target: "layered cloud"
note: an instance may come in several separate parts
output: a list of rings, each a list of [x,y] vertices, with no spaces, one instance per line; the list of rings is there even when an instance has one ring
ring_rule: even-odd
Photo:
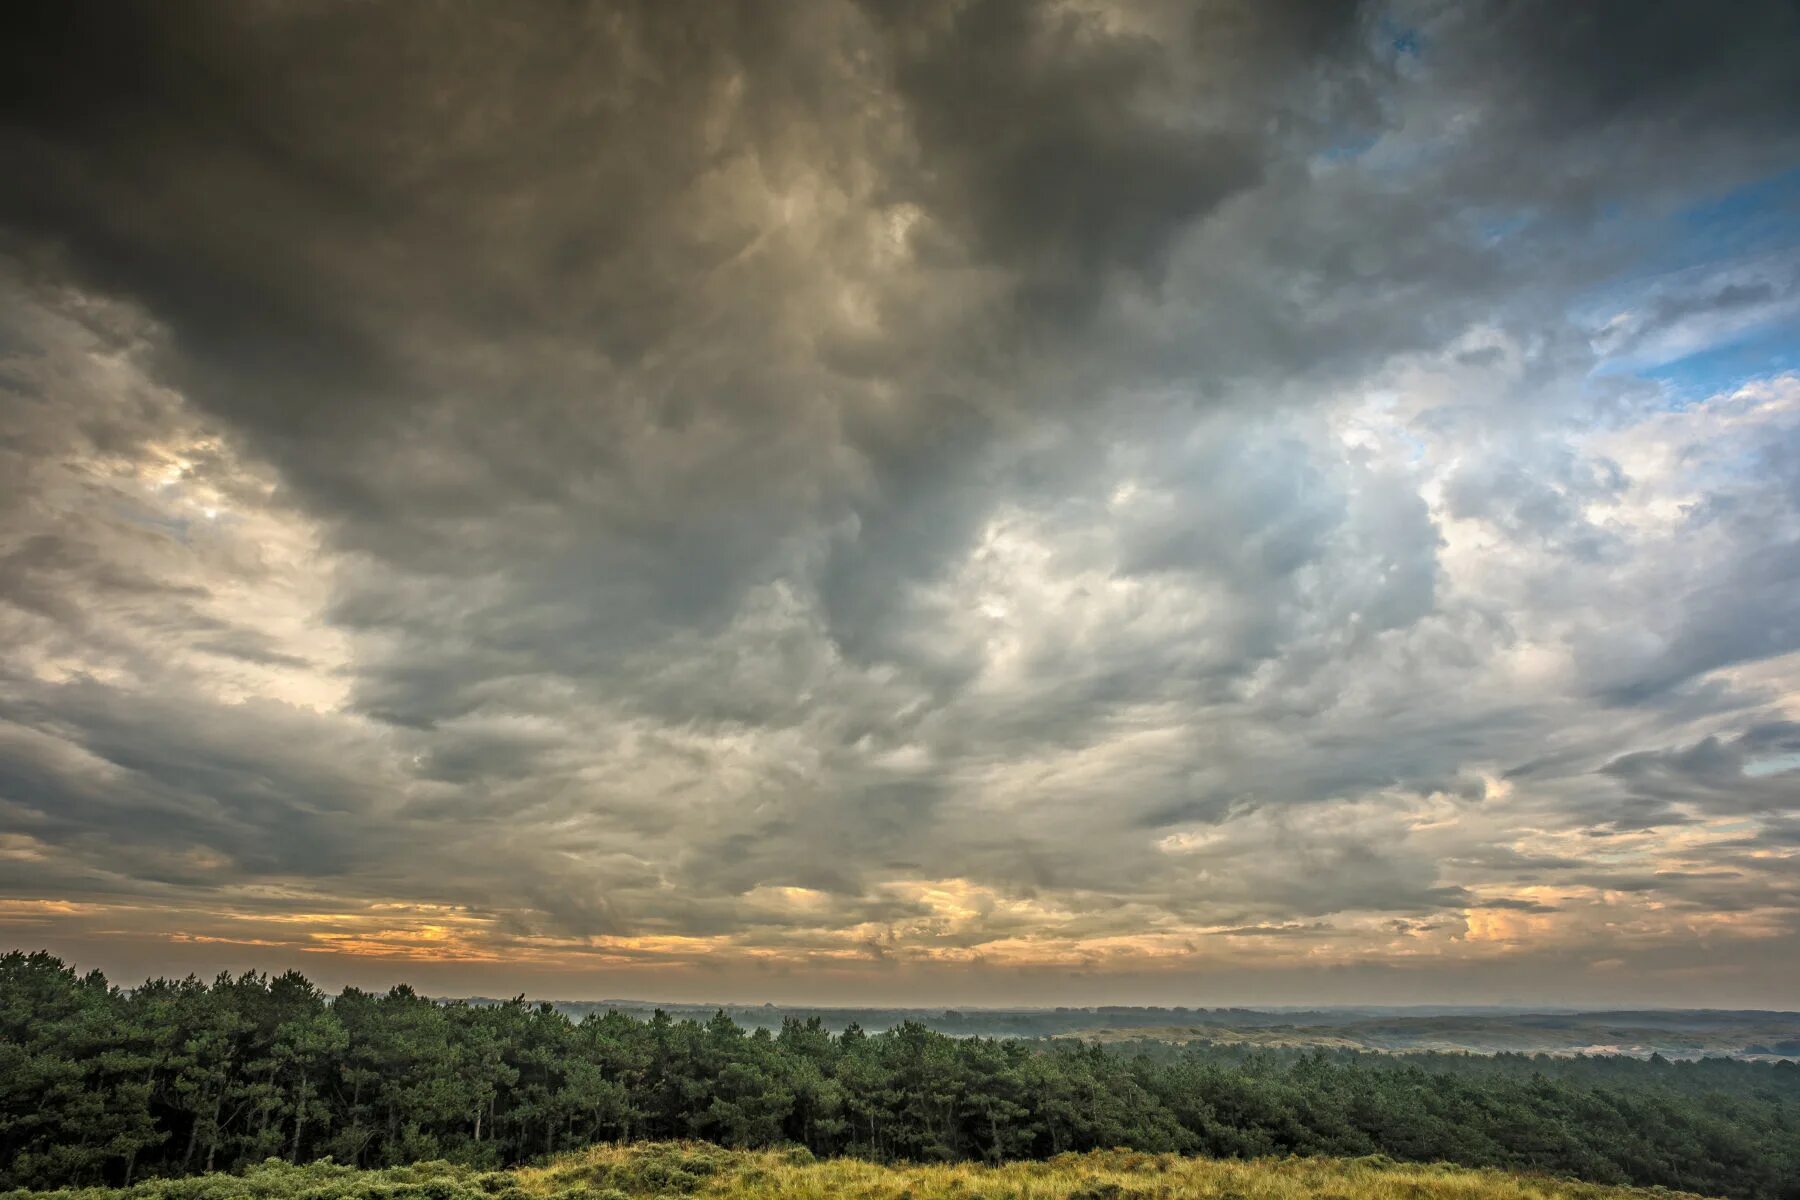
[[[1536,1000],[1775,1004],[1800,982],[1777,948],[1800,934],[1800,376],[1796,376],[1800,22],[1790,6],[1309,4],[849,3],[599,6],[531,10],[305,5],[28,8],[6,42],[0,373],[0,929],[124,974],[296,961],[320,977],[577,995],[936,1001]]]

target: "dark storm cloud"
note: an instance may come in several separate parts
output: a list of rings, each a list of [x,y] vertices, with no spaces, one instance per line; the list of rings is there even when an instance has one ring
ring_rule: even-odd
[[[1482,186],[1524,204],[1594,209],[1619,185],[1650,189],[1662,201],[1679,194],[1685,187],[1679,173],[1668,170],[1667,149],[1677,144],[1690,170],[1759,172],[1784,169],[1792,164],[1800,89],[1788,64],[1800,41],[1800,14],[1781,0],[1751,0],[1723,16],[1703,5],[1667,0],[1644,4],[1613,0],[1573,9],[1544,0],[1521,3],[1447,6],[1424,24],[1425,55],[1436,57],[1448,92],[1480,107],[1486,151],[1474,161],[1483,167]]]
[[[414,527],[433,517],[478,519],[489,502],[568,501],[574,467],[617,468],[609,452],[659,428],[720,419],[734,438],[773,436],[752,424],[793,415],[787,387],[823,384],[786,375],[786,306],[809,299],[792,252],[773,251],[730,277],[787,219],[754,203],[806,174],[850,200],[902,201],[931,179],[946,195],[920,194],[941,237],[969,218],[973,244],[953,252],[946,269],[997,258],[1029,286],[1047,273],[1085,289],[1113,268],[1147,268],[1176,230],[1255,177],[1250,148],[1208,156],[1160,104],[1135,103],[1171,60],[1171,49],[1030,5],[992,3],[868,23],[847,8],[600,6],[524,16],[299,4],[252,10],[207,6],[27,7],[10,42],[7,151],[27,186],[8,190],[8,218],[96,285],[140,299],[172,333],[170,370],[281,463],[315,503]],[[474,471],[442,490],[380,470],[411,465],[400,445],[436,416],[437,452]],[[455,372],[484,372],[480,412],[462,413]],[[507,352],[528,346],[575,363],[548,367]],[[1291,73],[1307,56],[1270,48],[1264,56]],[[484,405],[493,387],[508,396],[506,420]],[[1075,253],[1067,268],[1035,266],[1042,255]],[[1023,144],[1010,152],[987,136],[1011,129]],[[1324,43],[1308,22],[1294,22],[1301,44]],[[760,312],[737,307],[750,294],[775,300]],[[963,103],[945,85],[989,88]],[[886,336],[906,347],[908,312]],[[1229,126],[1247,114],[1227,107],[1210,117]],[[613,514],[655,526],[664,513]],[[997,313],[987,327],[1000,338],[1011,320]],[[656,364],[676,352],[701,361]]]
[[[89,683],[50,689],[39,704],[9,702],[0,714],[11,734],[6,804],[13,821],[33,836],[75,849],[90,865],[155,880],[172,870],[193,882],[198,868],[182,854],[197,847],[226,857],[231,875],[340,876],[394,849],[368,811],[383,780],[373,761],[304,715],[256,705],[225,710],[162,696],[153,711],[110,688]],[[62,732],[78,729],[81,751],[74,757]]]
[[[0,69],[5,425],[0,431],[0,630],[21,652],[0,677],[0,831],[27,837],[39,891],[249,896],[267,881],[363,900],[444,904],[515,939],[734,938],[795,953],[965,953],[1013,937],[1086,961],[1085,943],[1223,930],[1243,939],[1446,937],[1476,919],[1583,919],[1585,900],[1512,888],[1648,890],[1720,912],[1781,908],[1766,862],[1728,879],[1671,831],[1716,820],[1764,821],[1779,844],[1788,779],[1742,771],[1786,752],[1779,657],[1794,650],[1799,454],[1781,397],[1672,420],[1645,381],[1593,374],[1604,355],[1668,358],[1716,322],[1781,319],[1792,262],[1707,263],[1588,322],[1596,287],[1642,268],[1654,223],[1791,164],[1800,149],[1799,35],[1792,6],[1245,3],[819,3],[796,5],[27,4],[11,10]],[[1599,829],[1657,861],[1591,872],[1563,839]]]
[[[1118,271],[1151,285],[1160,283],[1167,247],[1184,226],[1257,181],[1265,152],[1243,120],[1243,95],[1227,95],[1211,106],[1184,89],[1186,63],[1148,30],[1122,35],[1107,30],[1104,16],[1017,0],[970,5],[883,5],[880,18],[895,49],[894,78],[917,143],[919,199],[954,232],[967,240],[977,261],[994,261],[1014,273],[1024,317],[1081,315]],[[1193,38],[1222,33],[1229,45],[1202,47],[1219,62],[1254,53],[1260,42],[1278,42],[1262,65],[1278,82],[1337,48],[1358,23],[1358,5],[1344,4],[1301,15],[1278,8],[1268,15],[1248,5],[1226,14],[1197,13]],[[907,181],[890,185],[906,194]]]

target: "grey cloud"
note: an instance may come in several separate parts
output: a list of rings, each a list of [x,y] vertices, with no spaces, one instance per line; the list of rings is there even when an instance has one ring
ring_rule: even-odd
[[[63,844],[88,864],[152,880],[169,879],[171,870],[188,882],[264,876],[341,877],[397,849],[368,818],[366,807],[374,783],[364,762],[344,759],[342,743],[307,738],[305,724],[266,710],[223,713],[209,709],[196,729],[191,712],[169,703],[163,716],[149,721],[119,710],[120,699],[92,686],[60,693],[58,710],[6,708],[3,719],[38,736],[12,740],[4,791],[13,822],[36,837]],[[184,856],[193,849],[224,856],[225,864],[208,870]],[[80,730],[80,751],[58,738],[56,726],[65,723]]]
[[[974,244],[976,255],[1015,269],[1026,313],[1083,313],[1113,271],[1158,272],[1167,244],[1182,226],[1257,180],[1259,155],[1253,142],[1237,130],[1210,128],[1180,114],[1168,47],[1146,35],[1117,35],[1099,17],[1014,0],[990,0],[974,4],[892,8],[884,12],[897,50],[895,78],[919,142],[919,175],[927,208]],[[1346,25],[1354,20],[1354,6],[1342,6]]]
[[[1447,87],[1479,106],[1482,154],[1475,158],[1487,188],[1518,203],[1589,207],[1622,182],[1668,197],[1680,184],[1659,158],[1672,139],[1692,148],[1691,166],[1714,171],[1779,170],[1793,147],[1800,92],[1785,65],[1800,43],[1800,18],[1780,0],[1755,0],[1718,22],[1704,6],[1665,0],[1654,4],[1600,3],[1573,13],[1556,3],[1478,4],[1442,9],[1422,24],[1423,56]],[[1531,147],[1531,170],[1521,170],[1525,146]],[[1607,145],[1611,153],[1594,155],[1596,145]]]
[[[1446,489],[1447,508],[1454,517],[1486,520],[1504,529],[1510,536],[1540,539],[1561,552],[1583,559],[1596,559],[1617,549],[1614,540],[1585,517],[1586,506],[1621,496],[1627,483],[1616,463],[1580,461],[1569,452],[1536,448],[1523,463],[1495,454],[1470,461],[1453,476]]]
[[[1695,677],[1719,668],[1785,653],[1800,645],[1800,618],[1785,601],[1800,584],[1800,545],[1785,541],[1766,546],[1759,554],[1727,565],[1727,577],[1702,583],[1686,596],[1659,652],[1634,664],[1600,691],[1607,700],[1621,704],[1644,704],[1667,690],[1689,684]]]
[[[1507,898],[1478,901],[1475,906],[1483,908],[1534,913],[1548,913],[1560,911],[1559,906],[1530,901]]]
[[[1759,777],[1744,770],[1760,757],[1800,753],[1800,725],[1786,722],[1757,726],[1729,740],[1711,736],[1688,746],[1666,750],[1645,750],[1623,755],[1601,768],[1635,799],[1648,804],[1688,804],[1708,812],[1741,813],[1790,810],[1800,805],[1800,783],[1779,773]]]

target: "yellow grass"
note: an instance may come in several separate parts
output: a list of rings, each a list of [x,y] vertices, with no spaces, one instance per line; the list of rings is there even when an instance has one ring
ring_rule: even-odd
[[[534,1200],[549,1200],[575,1193],[633,1195],[687,1193],[701,1200],[1187,1200],[1621,1200],[1680,1196],[1670,1191],[1620,1188],[1441,1165],[1407,1165],[1379,1158],[1346,1160],[1318,1159],[1219,1160],[1119,1151],[1064,1155],[1047,1162],[1019,1162],[990,1166],[968,1164],[884,1166],[851,1159],[813,1161],[803,1152],[730,1152],[696,1143],[622,1147],[602,1146],[515,1173],[518,1189]]]

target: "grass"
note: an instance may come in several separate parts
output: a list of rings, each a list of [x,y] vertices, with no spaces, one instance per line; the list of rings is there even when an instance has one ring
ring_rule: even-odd
[[[1384,1158],[1217,1160],[1117,1150],[1063,1155],[1045,1162],[887,1166],[853,1159],[814,1160],[806,1151],[730,1151],[702,1143],[654,1143],[595,1147],[536,1167],[494,1172],[440,1162],[366,1172],[325,1162],[296,1167],[274,1160],[245,1173],[145,1181],[127,1189],[88,1189],[0,1194],[6,1200],[639,1200],[644,1197],[671,1200],[1649,1200],[1674,1200],[1685,1193],[1615,1187],[1443,1165],[1398,1164]]]

